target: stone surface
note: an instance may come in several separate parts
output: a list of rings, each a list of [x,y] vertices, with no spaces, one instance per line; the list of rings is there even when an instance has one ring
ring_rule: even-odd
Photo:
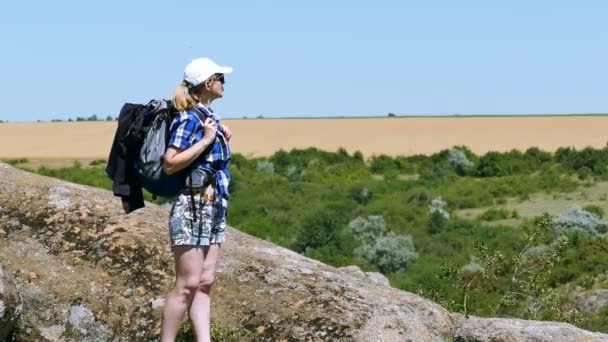
[[[173,285],[174,273],[167,228],[168,210],[151,204],[129,215],[124,214],[119,199],[107,191],[30,174],[0,163],[0,264],[13,273],[18,290],[23,300],[23,311],[14,332],[16,341],[157,341],[160,328],[160,314],[165,296]],[[414,294],[392,288],[383,281],[373,281],[374,275],[345,272],[229,228],[226,242],[223,246],[217,278],[212,294],[214,322],[221,327],[250,330],[257,341],[453,341],[455,337],[463,341],[501,331],[472,325],[473,319],[462,323],[439,305]],[[519,320],[503,320],[505,331],[522,336]],[[539,330],[556,325],[550,322],[535,322]],[[568,326],[582,335],[588,332]],[[533,337],[534,331],[524,330]]]
[[[451,331],[454,338],[454,342],[517,342],[521,341],[532,342],[603,342],[608,341],[608,335],[597,333],[588,332],[566,323],[549,322],[539,321],[530,321],[517,319],[487,318],[470,317],[464,321],[458,326]]]
[[[363,272],[359,267],[355,265],[350,265],[352,266],[347,266],[338,268],[338,270],[348,274],[359,278],[360,279],[365,279],[373,283],[381,285],[390,286],[390,282],[383,274],[376,272]]]
[[[21,299],[19,295],[12,275],[7,270],[0,266],[0,341],[4,341],[12,331],[16,323],[20,316],[22,308]]]

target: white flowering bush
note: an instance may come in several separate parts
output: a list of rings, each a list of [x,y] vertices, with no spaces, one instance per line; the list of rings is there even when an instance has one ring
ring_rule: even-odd
[[[448,160],[451,165],[456,169],[457,173],[463,175],[468,171],[473,168],[474,164],[468,159],[464,151],[456,148],[451,148],[448,153]]]
[[[411,236],[407,235],[397,235],[391,232],[386,235],[374,240],[369,244],[365,244],[357,249],[355,253],[358,257],[363,259],[368,262],[375,265],[384,273],[391,273],[406,270],[408,265],[412,264],[417,258],[417,256]]]
[[[430,205],[428,214],[429,216],[429,220],[427,230],[430,234],[434,234],[439,232],[445,228],[447,222],[450,218],[450,214],[443,208],[448,204],[439,197],[432,200]]]
[[[481,274],[485,271],[484,267],[480,265],[476,259],[472,257],[470,263],[465,265],[461,268],[461,272],[465,275],[471,276]]]
[[[348,224],[348,228],[352,231],[356,239],[364,242],[374,240],[383,235],[385,231],[385,223],[384,219],[382,215],[371,215],[366,218],[358,217],[353,220]]]
[[[274,168],[274,164],[270,161],[261,160],[263,161],[257,161],[257,169],[258,171],[270,174],[273,174],[275,170]]]
[[[443,218],[448,219],[450,218],[450,214],[444,209],[447,204],[446,202],[441,199],[441,197],[440,197],[433,199],[429,208],[429,215],[430,215],[436,212],[440,214]]]
[[[295,165],[291,165],[287,168],[286,175],[289,181],[296,181],[300,179],[302,174],[297,168]]]
[[[352,231],[355,238],[363,243],[355,251],[355,255],[359,259],[376,266],[384,273],[390,273],[404,270],[417,259],[417,254],[411,236],[407,235],[397,235],[391,232],[385,233],[386,224],[382,215],[371,215],[366,218],[358,217],[349,223],[348,228]]]
[[[608,227],[608,221],[601,219],[599,215],[585,210],[578,206],[575,206],[566,213],[552,218],[550,222],[552,228],[560,232],[566,233],[576,231],[584,232],[595,236],[606,232]]]

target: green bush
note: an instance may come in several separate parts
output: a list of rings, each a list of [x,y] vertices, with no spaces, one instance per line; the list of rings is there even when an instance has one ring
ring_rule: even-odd
[[[89,165],[91,166],[95,166],[104,165],[108,162],[107,161],[103,159],[97,159],[92,161],[91,161]]]
[[[19,159],[14,159],[4,160],[4,162],[11,165],[16,166],[19,164],[23,164],[29,162],[29,160],[25,158],[21,158]]]
[[[506,209],[500,208],[492,208],[479,215],[477,219],[479,220],[486,221],[491,221],[502,220],[507,219],[513,217],[513,213]],[[515,217],[517,217],[517,213],[515,210],[514,212],[516,215]]]
[[[596,214],[598,217],[603,218],[605,213],[604,214],[604,210],[600,207],[596,205],[586,205],[588,206],[584,206],[583,209],[584,210],[588,212]]]
[[[367,204],[372,200],[373,196],[373,192],[367,187],[361,184],[357,184],[352,187],[350,193],[350,197],[358,203],[362,205],[366,205]]]

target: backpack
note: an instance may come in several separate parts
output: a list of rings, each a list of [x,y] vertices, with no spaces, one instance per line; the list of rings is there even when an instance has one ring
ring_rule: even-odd
[[[170,127],[173,120],[179,113],[172,105],[171,101],[161,100],[151,100],[146,106],[144,114],[144,123],[142,131],[146,134],[142,142],[136,164],[138,178],[143,188],[152,193],[154,198],[158,196],[169,197],[177,195],[181,189],[186,188],[186,178],[190,181],[190,188],[192,188],[192,177],[187,177],[192,171],[190,166],[172,175],[167,175],[164,171],[164,158],[170,137]],[[195,108],[195,112],[202,125],[207,116],[206,114]]]
[[[156,197],[157,196],[171,197],[177,194],[185,185],[185,175],[187,169],[183,170],[172,175],[167,175],[164,171],[164,157],[168,144],[170,136],[170,127],[173,120],[178,113],[172,105],[171,101],[161,100],[151,100],[146,106],[144,113],[144,124],[142,130],[137,134],[141,140],[141,148],[135,164],[137,171],[138,178],[142,186]],[[131,134],[135,135],[135,131]]]

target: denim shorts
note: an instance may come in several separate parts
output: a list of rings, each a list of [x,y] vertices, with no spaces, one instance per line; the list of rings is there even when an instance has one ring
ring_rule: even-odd
[[[207,246],[211,244],[221,243],[225,241],[226,223],[226,216],[221,217],[220,211],[219,200],[225,201],[225,205],[227,205],[227,201],[223,199],[212,201],[207,201],[203,199],[201,195],[194,195],[194,210],[192,210],[192,199],[190,195],[184,194],[179,194],[176,198],[173,204],[169,220],[169,226],[171,245]]]

